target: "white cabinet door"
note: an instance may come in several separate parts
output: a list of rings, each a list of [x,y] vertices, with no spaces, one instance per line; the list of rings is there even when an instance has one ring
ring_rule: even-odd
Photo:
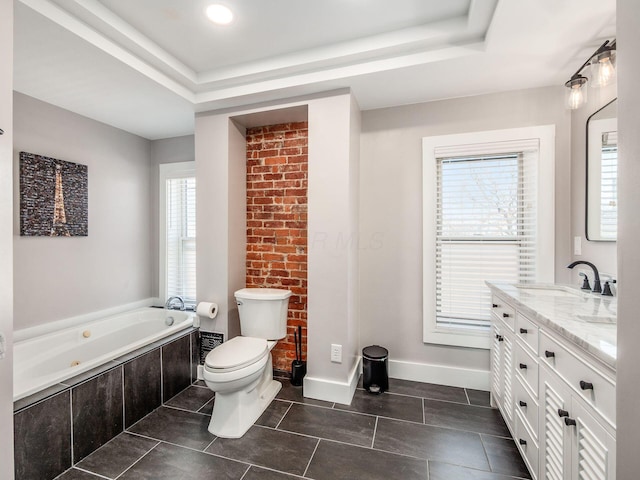
[[[572,414],[575,421],[572,451],[572,480],[615,480],[615,439],[591,416],[578,399],[574,397],[572,404]]]
[[[491,392],[491,403],[493,407],[499,407],[502,403],[502,377],[501,373],[502,357],[502,330],[499,322],[492,320],[492,326],[491,365],[491,384],[490,388]]]
[[[569,480],[571,472],[570,464],[571,452],[571,440],[569,427],[565,423],[565,419],[571,415],[570,410],[571,396],[568,387],[562,382],[558,380],[557,376],[549,371],[543,364],[540,369],[540,405],[541,411],[539,416],[540,454],[540,466],[541,478],[548,480]]]

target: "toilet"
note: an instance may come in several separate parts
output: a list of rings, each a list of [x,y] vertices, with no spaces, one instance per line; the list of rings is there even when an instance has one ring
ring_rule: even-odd
[[[281,388],[281,383],[273,379],[271,350],[279,339],[286,337],[288,304],[292,291],[272,288],[245,288],[234,292],[239,311],[241,336],[237,336],[213,349],[206,357],[203,374],[203,379],[208,387],[215,392],[215,401],[211,420],[208,429],[214,435],[224,438],[241,438],[260,416],[275,397]]]

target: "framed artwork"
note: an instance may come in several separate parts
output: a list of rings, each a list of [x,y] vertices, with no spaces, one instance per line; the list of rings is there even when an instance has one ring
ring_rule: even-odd
[[[21,151],[19,155],[20,165],[20,236],[88,236],[88,171],[87,166]]]

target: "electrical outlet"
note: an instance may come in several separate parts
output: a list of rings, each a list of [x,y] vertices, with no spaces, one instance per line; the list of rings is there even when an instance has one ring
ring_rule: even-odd
[[[581,250],[581,237],[579,236],[575,236],[574,239],[574,252],[573,250],[574,255],[582,255]]]
[[[336,344],[331,344],[331,362],[338,363],[342,363],[342,345]]]

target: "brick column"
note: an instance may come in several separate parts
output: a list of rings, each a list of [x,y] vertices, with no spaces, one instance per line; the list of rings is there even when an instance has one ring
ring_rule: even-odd
[[[284,288],[293,292],[289,302],[287,337],[278,342],[272,351],[275,370],[288,371],[295,356],[294,331],[301,325],[303,336],[303,358],[306,359],[307,293],[307,217],[308,127],[307,122],[301,122],[251,128],[247,130],[247,226],[246,287],[261,287]]]

